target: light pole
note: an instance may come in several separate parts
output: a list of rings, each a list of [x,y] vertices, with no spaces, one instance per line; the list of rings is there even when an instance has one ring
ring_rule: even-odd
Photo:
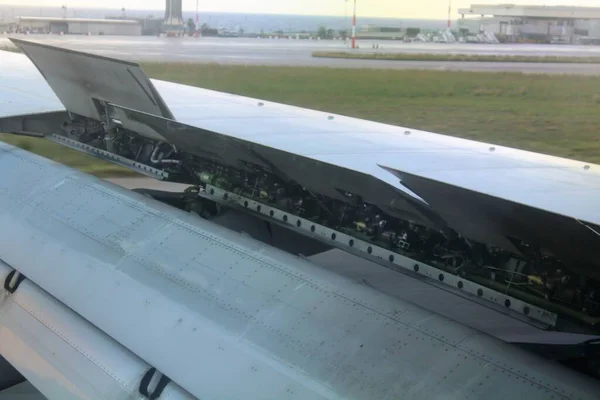
[[[352,37],[351,48],[354,49],[356,48],[356,0],[354,0],[353,11],[352,30]]]
[[[199,0],[196,0],[196,18],[195,23],[196,27],[196,31],[198,31],[199,27],[198,25],[199,23]]]

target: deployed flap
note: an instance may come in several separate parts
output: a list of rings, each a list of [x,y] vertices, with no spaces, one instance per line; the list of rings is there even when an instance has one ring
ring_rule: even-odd
[[[587,270],[583,270],[581,263],[600,268],[600,261],[597,256],[597,250],[600,245],[600,236],[593,225],[572,217],[561,215],[528,205],[515,202],[446,183],[426,178],[389,168],[382,167],[401,178],[403,184],[423,198],[453,228],[466,237],[508,249],[510,238],[517,239],[551,252],[571,267],[600,279],[600,272]]]
[[[173,119],[172,114],[156,89],[137,63],[109,58],[75,51],[18,39],[10,38],[12,42],[26,54],[36,66],[67,110],[75,114],[95,119],[101,120],[98,101],[114,103],[151,114]]]

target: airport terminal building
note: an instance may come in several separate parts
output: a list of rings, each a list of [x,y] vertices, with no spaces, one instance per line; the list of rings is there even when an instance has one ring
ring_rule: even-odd
[[[24,16],[17,17],[15,25],[18,30],[23,32],[27,31],[35,33],[53,33],[74,34],[109,35],[134,35],[138,36],[142,34],[142,25],[137,21],[133,20],[111,19],[68,18],[54,17],[31,17]]]
[[[546,6],[526,6],[504,4],[500,5],[472,5],[467,9],[459,9],[458,12],[461,16],[458,22],[458,27],[471,33],[477,33],[485,31],[491,32],[500,37],[504,38],[508,41],[527,41],[561,43],[583,43],[596,39],[600,39],[600,8],[592,7]]]

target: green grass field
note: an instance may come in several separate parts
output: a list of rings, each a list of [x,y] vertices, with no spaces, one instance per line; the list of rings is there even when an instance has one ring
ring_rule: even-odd
[[[600,77],[531,75],[509,73],[485,73],[430,71],[373,70],[318,68],[205,65],[181,64],[143,64],[144,69],[151,77],[346,115],[499,144],[596,163],[600,163]],[[96,174],[106,175],[121,174],[123,170],[79,153],[36,139],[12,137],[11,140],[38,153]]]
[[[20,49],[11,45],[2,45],[4,46],[0,46],[0,51],[5,51],[17,53],[21,53]]]
[[[393,124],[510,146],[592,162],[600,163],[600,77],[458,72],[284,67],[256,67],[180,64],[147,64],[143,67],[152,77],[279,102]]]
[[[460,62],[514,62],[537,63],[549,63],[600,64],[600,57],[579,57],[557,56],[531,56],[509,55],[490,55],[468,54],[441,54],[419,53],[368,53],[346,52],[330,52],[319,51],[311,53],[313,57],[326,58],[360,59],[381,60],[412,61],[437,61]]]
[[[131,175],[134,173],[129,170],[87,155],[78,151],[56,144],[47,140],[18,136],[7,134],[0,134],[0,140],[51,159],[76,168],[88,173],[104,177],[111,177],[123,175]]]

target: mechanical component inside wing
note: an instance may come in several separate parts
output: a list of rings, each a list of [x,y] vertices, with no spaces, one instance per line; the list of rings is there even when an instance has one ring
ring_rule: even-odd
[[[535,245],[514,241],[519,254],[468,239],[449,229],[439,231],[389,215],[378,207],[365,201],[360,195],[343,191],[335,198],[310,191],[297,182],[286,181],[261,166],[246,162],[238,167],[222,164],[208,158],[201,158],[165,142],[148,138],[122,128],[119,121],[107,117],[106,121],[100,122],[85,118],[75,118],[62,126],[64,136],[169,173],[169,180],[189,184],[198,189],[209,185],[229,191],[365,241],[493,289],[501,293],[506,293],[564,317],[568,327],[557,328],[575,331],[600,331],[600,285],[598,281],[566,267],[564,261],[543,252]],[[207,206],[206,200],[199,200],[197,205],[189,196],[184,200],[179,198],[174,205],[208,218],[219,213],[219,206]]]

